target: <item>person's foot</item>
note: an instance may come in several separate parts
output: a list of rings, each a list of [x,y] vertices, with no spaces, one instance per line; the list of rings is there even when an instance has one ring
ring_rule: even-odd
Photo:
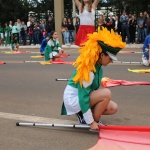
[[[107,126],[101,122],[103,121],[99,121],[98,124],[101,126]]]
[[[52,57],[49,62],[52,63],[53,61]]]

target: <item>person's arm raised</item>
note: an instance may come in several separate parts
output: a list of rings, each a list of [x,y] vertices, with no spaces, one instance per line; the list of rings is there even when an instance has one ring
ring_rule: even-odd
[[[95,11],[100,0],[94,0],[93,5],[92,3],[92,7]]]
[[[75,4],[79,10],[81,4],[79,0],[74,0]]]

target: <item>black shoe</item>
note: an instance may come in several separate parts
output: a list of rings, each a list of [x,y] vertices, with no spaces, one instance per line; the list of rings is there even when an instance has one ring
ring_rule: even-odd
[[[83,113],[81,111],[76,114],[81,125],[82,124],[86,124],[85,119],[84,121]]]

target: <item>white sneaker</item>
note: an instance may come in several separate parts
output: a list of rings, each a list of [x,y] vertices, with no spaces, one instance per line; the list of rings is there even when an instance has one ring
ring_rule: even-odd
[[[99,121],[98,124],[101,126],[107,126],[101,122],[103,121]]]
[[[142,61],[144,66],[149,66],[149,62],[148,61],[145,57],[146,56],[142,56]]]

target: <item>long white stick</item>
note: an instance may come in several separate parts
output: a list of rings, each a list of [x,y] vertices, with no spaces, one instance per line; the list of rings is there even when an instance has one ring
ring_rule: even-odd
[[[22,122],[18,122],[17,121],[16,126],[32,126],[47,127],[62,127],[77,128],[82,128],[89,129],[90,128],[89,125],[83,124],[72,124],[74,125],[68,124],[52,124],[38,123],[28,123]]]

